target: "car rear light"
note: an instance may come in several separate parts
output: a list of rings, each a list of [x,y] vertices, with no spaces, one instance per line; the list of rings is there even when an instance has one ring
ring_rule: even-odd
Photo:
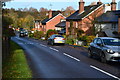
[[[65,40],[65,38],[61,39],[64,40]]]
[[[58,38],[53,38],[56,39]]]

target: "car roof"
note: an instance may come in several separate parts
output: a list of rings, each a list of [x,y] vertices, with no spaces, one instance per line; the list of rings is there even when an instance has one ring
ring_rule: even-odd
[[[117,39],[119,38],[107,37],[99,37],[97,38],[104,39]]]

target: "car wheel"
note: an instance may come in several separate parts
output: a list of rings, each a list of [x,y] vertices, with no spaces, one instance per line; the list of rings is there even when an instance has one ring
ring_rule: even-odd
[[[105,54],[102,53],[101,55],[101,59],[100,57],[102,63],[107,63],[106,56],[105,58]]]
[[[88,57],[91,58],[93,57],[91,50],[88,50]]]
[[[52,47],[54,44],[52,41],[51,43]]]
[[[50,45],[49,41],[47,41],[47,45]]]

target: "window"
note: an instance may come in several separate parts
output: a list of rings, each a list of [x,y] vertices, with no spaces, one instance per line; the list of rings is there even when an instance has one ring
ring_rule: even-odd
[[[98,38],[97,43],[102,44],[102,42],[100,38],[99,40]]]
[[[76,22],[76,28],[78,28],[78,22]]]
[[[115,29],[116,28],[116,24],[112,24],[112,29]]]
[[[97,39],[96,38],[93,42],[93,43],[97,43]]]

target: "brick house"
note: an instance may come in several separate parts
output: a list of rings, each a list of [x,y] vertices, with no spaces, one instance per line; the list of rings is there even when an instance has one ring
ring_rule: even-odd
[[[117,2],[116,4],[115,0],[113,0],[111,4],[111,11],[108,11],[97,18],[96,19],[97,22],[96,23],[95,28],[96,26],[96,31],[101,32],[97,34],[99,35],[97,36],[103,36],[114,37],[118,37],[119,36],[118,33],[120,33],[120,10],[116,10],[116,6]]]
[[[103,36],[114,37],[118,37],[117,31],[118,32],[120,33],[120,19],[119,21],[120,17],[119,19],[120,10],[116,10],[114,11],[108,11],[96,19],[96,22],[97,20],[95,27],[96,25],[96,31],[101,32],[97,34],[99,35],[97,36]]]
[[[62,21],[56,25],[54,26],[56,27],[59,34],[65,34],[66,32],[66,21]]]
[[[56,30],[56,29],[55,25],[59,23],[67,17],[65,17],[63,16],[60,11],[54,11],[50,10],[48,16],[49,17],[41,21],[42,29],[42,31],[46,32],[45,33],[50,29]]]
[[[41,20],[37,20],[39,19],[35,20],[34,21],[34,26],[33,30],[42,31],[42,29]]]
[[[97,17],[103,14],[105,11],[110,10],[109,5],[107,5],[103,4],[100,0],[97,2],[97,4],[92,5],[84,6],[85,2],[82,0],[80,0],[79,5],[79,10],[78,10],[74,13],[68,17],[66,19],[66,35],[69,35],[70,33],[71,32],[74,36],[76,34],[74,30],[74,28],[81,30],[82,30],[86,33],[83,35],[91,35],[92,33],[92,28],[93,24],[92,23],[96,17]],[[73,27],[73,30],[71,31],[68,29],[71,27]]]

